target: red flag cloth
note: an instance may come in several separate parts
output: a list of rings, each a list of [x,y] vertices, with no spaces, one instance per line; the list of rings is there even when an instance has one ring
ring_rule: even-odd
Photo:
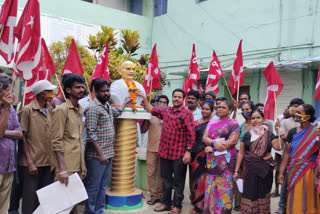
[[[74,74],[81,75],[84,73],[84,69],[83,69],[79,54],[77,50],[76,44],[74,38],[73,40],[72,38],[71,43],[69,50],[67,59],[65,63],[62,75],[66,73],[72,73]]]
[[[212,91],[216,93],[216,95],[219,91],[219,84],[218,80],[223,76],[223,73],[217,56],[215,52],[216,51],[213,51],[212,60],[210,64],[207,80],[206,87],[205,91],[208,92],[208,91]]]
[[[21,76],[25,81],[31,79],[37,74],[33,73],[38,71],[35,69],[38,65],[40,61],[41,55],[41,40],[40,17],[39,4],[38,0],[28,0],[27,4],[15,29],[14,30],[14,34],[18,41],[17,50],[14,62],[15,62],[14,67]]]
[[[198,92],[201,94],[203,93],[203,87],[201,83],[199,86]]]
[[[4,58],[8,65],[11,62],[14,56],[14,50],[15,52],[14,45],[15,39],[13,33],[15,25],[16,27],[17,15],[17,0],[6,0],[2,6],[1,8],[0,19],[0,25],[1,33],[0,38],[1,36],[0,45],[0,55]]]
[[[200,75],[198,67],[198,65],[196,57],[195,44],[193,44],[191,60],[190,61],[189,71],[188,78],[188,90],[197,90],[197,80],[201,79],[200,78]]]
[[[33,84],[40,80],[44,80],[45,79],[49,81],[51,81],[51,76],[55,74],[56,70],[48,49],[44,39],[42,37],[41,42],[41,57],[39,65],[35,68],[35,73],[38,75],[35,75],[32,79],[28,80],[25,82],[26,86],[25,97],[25,105],[26,105],[32,102],[36,97],[32,92],[32,88]]]
[[[144,81],[143,86],[146,92],[146,94],[149,94],[151,90],[157,88],[161,88],[160,74],[158,64],[158,60],[156,48],[156,44],[155,44],[152,50],[152,51],[148,64],[148,66]]]
[[[237,54],[237,55],[233,65],[232,73],[230,77],[229,86],[231,89],[231,93],[234,94],[238,89],[238,85],[239,83],[239,87],[244,84],[244,73],[243,66],[242,47],[242,41],[241,39],[238,47]]]
[[[315,102],[317,102],[320,98],[320,63],[319,65],[319,69],[316,83],[315,92]]]
[[[100,78],[104,79],[108,81],[110,81],[109,74],[109,68],[108,51],[108,42],[105,46],[105,48],[98,60],[98,62],[94,71],[91,77],[90,82],[92,82],[92,80],[96,78]]]
[[[268,83],[267,88],[266,97],[264,107],[264,119],[274,120],[275,109],[275,105],[277,97],[279,96],[284,86],[284,85],[272,61],[271,61],[267,67],[266,68],[264,72],[263,72]]]

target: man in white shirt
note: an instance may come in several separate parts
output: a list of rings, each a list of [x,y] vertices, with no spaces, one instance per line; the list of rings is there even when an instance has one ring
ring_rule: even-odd
[[[202,117],[201,113],[201,109],[199,108],[198,107],[198,102],[200,95],[198,91],[192,90],[188,92],[187,99],[187,105],[188,109],[192,112],[194,119],[194,121],[201,119]]]

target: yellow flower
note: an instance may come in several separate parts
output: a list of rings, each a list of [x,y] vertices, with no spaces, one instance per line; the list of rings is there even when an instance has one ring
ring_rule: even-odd
[[[230,197],[225,193],[222,198],[223,203],[228,204],[226,203],[230,202]]]
[[[227,209],[231,209],[232,207],[231,203],[227,203],[226,206]]]

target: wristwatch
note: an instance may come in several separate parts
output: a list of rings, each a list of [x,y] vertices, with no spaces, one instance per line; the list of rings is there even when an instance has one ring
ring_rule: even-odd
[[[187,148],[188,153],[189,152],[192,152],[192,148]]]

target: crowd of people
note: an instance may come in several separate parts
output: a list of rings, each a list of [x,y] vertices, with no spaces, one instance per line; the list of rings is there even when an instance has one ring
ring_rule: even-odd
[[[274,121],[265,120],[261,103],[253,104],[248,93],[241,93],[238,101],[233,99],[231,104],[225,97],[218,97],[212,92],[201,94],[197,91],[190,91],[186,94],[181,88],[172,91],[172,106],[169,106],[169,98],[164,95],[158,96],[151,104],[140,90],[135,93],[142,98],[145,110],[151,113],[151,119],[142,121],[140,129],[142,133],[148,132],[147,157],[147,172],[150,197],[147,202],[150,206],[160,202],[154,209],[155,212],[181,213],[187,171],[189,165],[190,197],[193,208],[191,214],[203,213],[218,214],[231,213],[232,209],[238,210],[242,213],[270,213],[270,198],[280,196],[278,213],[320,213],[320,202],[318,189],[318,161],[320,129],[316,121],[314,107],[298,98],[292,99],[283,113]],[[90,94],[86,96],[85,80],[81,75],[65,74],[62,78],[63,93],[55,96],[56,86],[45,80],[38,81],[31,89],[37,98],[27,105],[15,110],[13,106],[15,98],[11,91],[11,81],[3,74],[0,78],[0,213],[18,213],[20,199],[22,199],[22,214],[32,214],[39,204],[35,191],[55,181],[68,185],[70,174],[77,173],[83,179],[88,195],[85,212],[91,214],[103,214],[105,206],[105,193],[111,172],[115,137],[114,118],[120,116],[125,107],[133,101],[129,96],[121,106],[116,107],[110,106],[110,82],[98,78],[93,80],[89,88]],[[238,179],[243,179],[243,192],[239,191],[237,184]],[[275,192],[271,193],[274,180],[276,185]],[[272,148],[276,151],[274,159],[272,156]]]

